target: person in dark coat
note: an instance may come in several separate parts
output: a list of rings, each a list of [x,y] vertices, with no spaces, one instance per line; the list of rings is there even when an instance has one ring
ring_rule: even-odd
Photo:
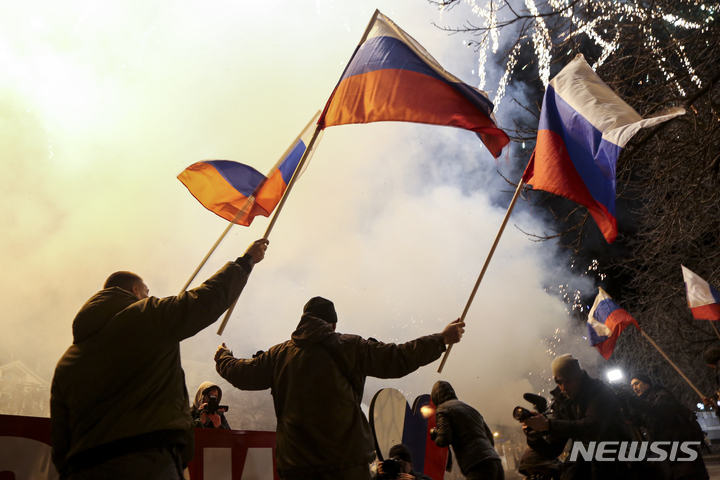
[[[632,377],[631,386],[638,397],[631,401],[632,407],[640,413],[650,441],[692,441],[703,442],[703,435],[694,413],[680,403],[670,391],[660,385],[654,384],[648,376],[643,374],[636,374]],[[672,480],[707,480],[709,476],[699,449],[699,445],[694,449],[698,452],[695,461],[669,461]]]
[[[193,419],[193,424],[195,428],[205,428],[230,430],[231,428],[224,415],[224,412],[219,410],[215,413],[208,413],[206,410],[213,396],[216,404],[220,404],[222,397],[222,389],[217,385],[211,382],[203,382],[199,387],[195,396],[191,410],[191,415]]]
[[[628,442],[633,440],[632,436],[622,414],[620,405],[612,389],[601,381],[590,377],[581,367],[579,361],[568,354],[557,356],[552,363],[552,371],[554,378],[560,389],[559,400],[566,406],[558,411],[557,418],[550,419],[540,414],[531,417],[524,421],[523,425],[546,435],[528,435],[527,440],[528,446],[547,458],[557,458],[563,451],[569,439],[582,442],[587,448],[590,441]],[[574,462],[564,462],[561,480],[622,480],[635,477],[628,462],[615,461],[601,462],[595,460],[585,461],[581,454]]]
[[[415,471],[413,467],[413,461],[412,454],[409,447],[403,444],[397,444],[389,449],[388,459],[399,460],[402,466],[396,476],[391,476],[383,469],[387,467],[387,460],[378,463],[378,472],[373,476],[373,480],[380,480],[394,478],[401,480],[433,480],[431,477]]]
[[[494,447],[494,436],[481,414],[477,410],[458,399],[452,386],[447,381],[437,381],[433,387],[431,393],[432,400],[436,407],[436,427],[430,436],[438,447],[446,447],[451,446],[463,475],[469,480],[504,480],[504,472],[500,458]]]
[[[718,402],[720,399],[720,346],[713,345],[707,348],[703,353],[703,357],[708,367],[713,371],[715,391],[707,396],[702,398],[702,401],[708,409],[718,410]]]
[[[183,466],[192,456],[192,421],[187,390],[181,363],[179,341],[194,335],[214,322],[239,296],[255,263],[262,261],[268,242],[262,238],[251,245],[244,256],[228,263],[200,286],[174,297],[160,298],[149,296],[149,289],[138,275],[130,272],[117,272],[109,277],[102,290],[89,299],[73,321],[73,343],[58,362],[51,387],[51,424],[52,458],[61,479],[181,479]]]
[[[361,336],[336,333],[337,315],[332,302],[321,297],[314,297],[305,305],[302,317],[290,340],[275,346],[251,359],[235,359],[225,345],[221,345],[215,355],[216,369],[222,377],[241,390],[258,390],[271,389],[277,419],[276,456],[278,473],[282,479],[323,479],[370,480],[369,464],[375,459],[374,443],[369,424],[361,408],[366,377],[400,378],[437,359],[449,344],[459,342],[465,324],[457,320],[446,326],[442,333],[422,337],[404,344],[396,344],[365,340]]]

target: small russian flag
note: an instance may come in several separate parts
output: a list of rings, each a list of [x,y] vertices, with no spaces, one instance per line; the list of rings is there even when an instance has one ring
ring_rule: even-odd
[[[627,312],[618,305],[602,288],[598,287],[599,292],[591,309],[588,316],[588,331],[590,344],[595,347],[606,360],[612,355],[617,340],[622,331],[628,326],[632,324],[640,331],[640,328],[636,320]]]
[[[687,299],[688,305],[695,319],[720,321],[720,293],[707,282],[693,272],[681,265],[683,275],[687,293]]]

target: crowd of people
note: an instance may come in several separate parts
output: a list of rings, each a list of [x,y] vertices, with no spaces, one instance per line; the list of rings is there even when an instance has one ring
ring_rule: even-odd
[[[73,342],[57,364],[51,390],[52,459],[61,479],[182,479],[184,469],[194,453],[193,428],[231,429],[224,415],[228,407],[221,405],[222,389],[214,382],[203,382],[190,404],[180,358],[179,342],[210,326],[239,297],[255,264],[263,260],[269,242],[262,238],[250,245],[243,256],[227,264],[200,286],[174,297],[152,298],[142,278],[132,272],[116,272],[107,279],[103,288],[86,302],[73,321]],[[438,359],[448,346],[461,341],[465,324],[458,318],[441,331],[397,345],[337,332],[338,316],[332,301],[316,296],[305,304],[298,324],[288,340],[248,358],[235,358],[224,342],[214,355],[218,374],[236,388],[244,390],[271,390],[277,419],[275,464],[281,480],[368,480],[374,478],[428,479],[413,468],[412,453],[406,445],[395,445],[373,475],[369,466],[376,458],[375,443],[368,421],[361,408],[366,377],[400,378]],[[694,416],[667,390],[639,372],[632,379],[633,397],[623,400],[606,384],[589,376],[572,355],[561,355],[552,362],[552,374],[557,385],[550,408],[522,419],[529,449],[523,459],[529,477],[567,480],[622,479],[708,480],[701,454],[690,461],[648,459],[604,461],[582,455],[567,459],[567,449],[579,441],[587,452],[590,442],[691,442],[696,452],[703,437]],[[458,399],[450,383],[439,380],[432,388],[436,427],[430,434],[437,447],[451,447],[463,476],[472,480],[504,480],[503,466],[494,445],[494,436],[479,411]]]

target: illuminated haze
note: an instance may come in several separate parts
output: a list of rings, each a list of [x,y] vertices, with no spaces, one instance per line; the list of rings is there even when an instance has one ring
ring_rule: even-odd
[[[231,159],[267,172],[316,111],[324,105],[376,7],[399,24],[450,71],[472,84],[476,54],[430,24],[439,14],[422,0],[382,1],[295,1],[289,2],[77,2],[11,3],[0,20],[0,149],[2,202],[0,248],[2,275],[0,361],[21,360],[49,382],[56,361],[71,342],[71,322],[78,309],[116,269],[140,273],[154,296],[175,295],[227,224],[203,208],[175,178],[185,167],[201,159]],[[438,331],[460,315],[503,217],[511,192],[495,171],[510,172],[505,156],[496,162],[473,133],[444,127],[390,123],[329,128],[273,230],[266,260],[256,267],[223,337],[216,336],[217,324],[182,344],[183,360],[209,363],[220,340],[243,357],[287,339],[296,325],[305,301],[318,294],[334,301],[340,318],[338,331],[400,342]],[[553,245],[532,243],[513,224],[527,231],[543,230],[540,210],[516,210],[468,315],[466,336],[454,350],[442,376],[436,373],[439,361],[399,381],[368,380],[365,402],[381,387],[400,388],[410,401],[441,378],[452,382],[460,398],[477,407],[491,422],[510,424],[510,410],[531,387],[528,374],[541,375],[551,360],[543,339],[566,324],[565,307],[543,287],[563,274],[553,267]],[[193,285],[206,278],[227,261],[241,255],[250,242],[262,236],[269,220],[259,216],[250,228],[235,227]],[[499,121],[512,126],[512,119],[501,111]],[[198,384],[187,385],[192,396]]]

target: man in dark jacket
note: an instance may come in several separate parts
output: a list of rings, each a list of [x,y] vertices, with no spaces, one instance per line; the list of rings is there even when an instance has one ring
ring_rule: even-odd
[[[140,277],[130,272],[117,272],[109,277],[103,289],[88,300],[73,321],[74,341],[57,364],[51,390],[51,427],[53,460],[61,479],[182,479],[182,448],[193,441],[188,395],[181,363],[179,343],[213,323],[239,296],[254,264],[262,260],[268,241],[262,238],[251,245],[244,256],[227,264],[199,287],[175,297],[159,298],[148,296],[149,290]],[[190,446],[186,459],[193,454]]]
[[[432,400],[436,407],[436,427],[431,436],[437,446],[442,447],[452,446],[459,466],[463,475],[469,480],[504,480],[504,472],[501,461],[494,447],[494,436],[481,414],[474,408],[458,400],[453,388],[447,381],[437,381],[433,387],[431,393]]]
[[[680,403],[670,391],[660,385],[653,384],[649,377],[643,374],[636,374],[632,377],[631,386],[638,397],[631,400],[631,406],[640,413],[650,441],[690,441],[703,442],[703,435],[694,413]],[[707,480],[709,476],[703,460],[697,445],[697,458],[693,461],[669,461],[672,480]]]
[[[441,332],[398,345],[366,340],[356,335],[336,333],[337,317],[333,303],[321,297],[315,297],[307,303],[297,328],[290,339],[251,359],[235,359],[224,344],[218,348],[215,358],[218,373],[240,390],[258,390],[271,389],[277,420],[277,470],[282,479],[323,479],[366,480],[370,479],[369,464],[375,457],[373,439],[368,422],[361,409],[361,404],[366,376],[382,378],[400,378],[437,359],[449,344],[459,342],[465,324],[456,319]]]
[[[527,437],[528,446],[547,458],[556,458],[562,453],[568,440],[579,441],[588,446],[587,442],[594,441],[598,442],[607,441],[619,442],[632,440],[632,436],[624,420],[619,403],[612,389],[601,381],[591,378],[581,368],[579,361],[568,354],[557,356],[552,363],[552,371],[554,378],[560,389],[560,399],[565,406],[558,414],[557,418],[549,419],[542,415],[536,415],[524,421],[522,425],[547,434]],[[565,462],[561,478],[565,480],[622,480],[635,477],[627,462],[615,461],[585,461],[583,455],[578,455],[578,460]]]

